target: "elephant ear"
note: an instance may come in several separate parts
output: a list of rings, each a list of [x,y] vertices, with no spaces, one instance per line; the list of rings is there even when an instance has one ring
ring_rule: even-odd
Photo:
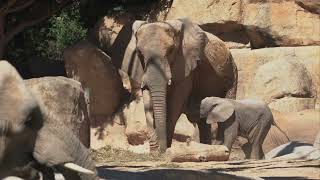
[[[142,80],[143,72],[143,68],[139,58],[136,51],[136,43],[137,45],[136,33],[137,31],[140,27],[141,26],[147,22],[143,21],[135,21],[132,26],[132,34],[130,42],[129,42],[124,55],[123,60],[124,58],[122,65],[121,70],[125,72],[135,81],[140,84]]]
[[[224,122],[230,118],[233,114],[235,111],[234,105],[231,103],[229,101],[218,98],[218,99],[211,100],[211,107],[212,107],[211,111],[209,111],[207,115],[207,119],[206,123],[209,124],[220,122]]]
[[[9,62],[0,59],[0,134],[6,132],[9,127],[12,132],[18,133],[23,129],[27,121],[31,120],[30,115],[34,109],[38,106],[37,102],[31,92],[26,86],[22,78],[17,71]]]
[[[189,76],[192,71],[196,68],[200,60],[202,59],[206,41],[206,37],[205,33],[198,25],[193,23],[188,19],[180,19],[180,20],[183,24],[182,39],[181,43],[181,48],[183,57],[185,60],[185,77]]]

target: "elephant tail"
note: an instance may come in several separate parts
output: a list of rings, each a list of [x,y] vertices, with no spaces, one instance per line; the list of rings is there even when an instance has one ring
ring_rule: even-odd
[[[272,119],[272,126],[273,124],[276,128],[277,127],[278,130],[284,134],[287,139],[287,141],[290,141],[290,139],[286,133],[286,132],[283,131],[275,121],[276,120]]]

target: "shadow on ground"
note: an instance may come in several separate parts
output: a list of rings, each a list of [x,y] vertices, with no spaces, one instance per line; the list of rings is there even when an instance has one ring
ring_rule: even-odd
[[[127,171],[109,168],[103,167],[99,167],[98,170],[99,176],[106,179],[111,180],[151,180],[149,179],[156,180],[210,180],[214,179],[225,180],[249,180],[254,179],[256,178],[251,178],[247,177],[232,175],[215,171],[216,172],[208,171],[197,171],[182,169],[159,169],[147,170],[131,171]]]
[[[259,178],[255,177],[250,177],[235,175],[228,174],[220,171],[220,169],[197,170],[181,169],[168,169],[162,168],[149,170],[150,167],[146,167],[140,166],[138,170],[133,169],[138,167],[127,167],[129,168],[134,168],[130,170],[120,169],[115,166],[101,166],[97,168],[100,177],[104,179],[111,180],[153,180],[210,180],[214,179],[221,180],[249,180],[253,179],[276,180],[284,180],[288,179],[293,180],[297,180],[308,179],[305,177],[292,176],[288,177],[284,176],[280,177],[263,177]],[[243,169],[234,169],[232,170],[240,171]],[[312,178],[308,180],[313,180]]]

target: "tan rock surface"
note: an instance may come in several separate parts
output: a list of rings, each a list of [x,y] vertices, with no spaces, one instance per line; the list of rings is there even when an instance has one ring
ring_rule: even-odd
[[[145,141],[148,140],[148,129],[146,120],[145,116],[144,105],[142,100],[138,101],[133,101],[129,104],[124,107],[123,111],[118,114],[119,118],[123,118],[124,122],[125,122],[126,128],[125,133],[128,139],[128,142],[132,145],[140,145],[144,144]]]
[[[173,138],[178,141],[182,142],[186,142],[186,141],[188,138],[193,139],[195,131],[195,127],[187,118],[185,114],[182,114],[178,120],[176,125],[174,133],[174,137]]]
[[[315,99],[313,98],[301,98],[289,97],[286,97],[279,99],[272,102],[269,105],[270,108],[283,112],[296,112],[308,109],[314,109],[315,107]]]
[[[223,1],[207,0],[202,1],[196,0],[191,0],[187,1],[181,0],[174,0],[170,9],[167,16],[167,19],[175,19],[187,17],[193,21],[202,25],[212,23],[225,23],[230,21],[237,22],[241,21],[241,1],[237,0],[221,0]]]
[[[278,60],[296,60],[303,64],[306,68],[311,76],[312,80],[312,93],[316,98],[316,102],[315,107],[318,108],[320,107],[320,96],[316,95],[320,93],[320,46],[310,46],[308,47],[288,47],[268,48],[255,50],[243,49],[232,49],[231,52],[236,63],[238,68],[238,78],[237,99],[249,98],[250,86],[253,86],[253,80],[259,67],[271,61]],[[276,89],[277,91],[281,91],[281,89]],[[280,73],[275,70],[275,72]]]
[[[247,91],[248,97],[262,100],[268,103],[274,109],[281,111],[297,111],[305,109],[311,109],[315,107],[314,99],[309,97],[313,97],[312,90],[312,81],[311,77],[306,68],[303,64],[296,60],[284,59],[280,59],[278,60],[271,61],[262,65],[257,69],[248,92]],[[287,97],[300,97],[298,98],[285,98]],[[305,101],[299,99],[305,99],[309,98]]]
[[[313,144],[315,140],[317,134],[320,130],[320,113],[318,110],[311,109],[298,112],[283,113],[278,111],[273,110],[273,115],[276,122],[279,126],[288,136],[291,141],[300,141],[298,142]],[[280,145],[288,142],[282,132],[277,129],[274,125],[270,130],[263,144],[263,149],[265,153],[276,147]]]
[[[167,16],[159,16],[159,19],[166,17],[166,19],[174,19],[187,17],[199,24],[206,30],[217,35],[224,40],[235,43],[239,43],[240,38],[235,35],[240,34],[247,37],[251,43],[251,47],[257,48],[275,46],[319,45],[320,41],[320,15],[315,12],[319,6],[317,3],[304,2],[280,0],[281,1],[261,1],[239,0],[223,0],[219,1],[211,0],[202,1],[192,0],[187,1],[181,0],[174,0],[171,7],[168,12]],[[247,41],[241,41],[244,48]],[[233,47],[232,43],[228,45]]]
[[[286,46],[309,45],[319,45],[320,41],[320,18],[319,14],[310,13],[297,4],[293,1],[284,1],[269,1],[262,3],[245,3],[243,11],[244,13],[242,22],[247,28],[248,35],[250,39],[252,47],[257,48],[269,46]]]
[[[98,149],[103,147],[107,145],[113,148],[118,149],[122,149],[126,150],[129,148],[129,144],[127,138],[125,134],[125,126],[117,123],[113,123],[115,124],[107,124],[103,127],[93,128],[91,128],[91,146],[89,146],[93,149]]]
[[[134,20],[132,15],[128,14],[123,14],[119,16],[105,16],[100,19],[97,23],[94,28],[90,30],[88,37],[88,40],[105,52],[109,54],[110,53],[110,49],[112,45],[117,37],[118,34],[121,30],[124,24],[128,23],[133,20]]]

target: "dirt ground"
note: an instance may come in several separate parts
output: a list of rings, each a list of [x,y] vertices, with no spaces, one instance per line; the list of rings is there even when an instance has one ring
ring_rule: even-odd
[[[234,160],[222,162],[201,162],[197,163],[193,162],[176,163],[170,162],[166,162],[164,155],[155,155],[137,154],[130,152],[113,149],[106,147],[105,148],[92,152],[98,168],[99,176],[105,179],[120,180],[145,180],[153,179],[151,180],[181,179],[186,180],[227,179],[268,179],[273,180],[277,179],[281,180],[292,179],[298,180],[303,179],[320,179],[320,160],[261,160],[257,161],[249,160]]]

